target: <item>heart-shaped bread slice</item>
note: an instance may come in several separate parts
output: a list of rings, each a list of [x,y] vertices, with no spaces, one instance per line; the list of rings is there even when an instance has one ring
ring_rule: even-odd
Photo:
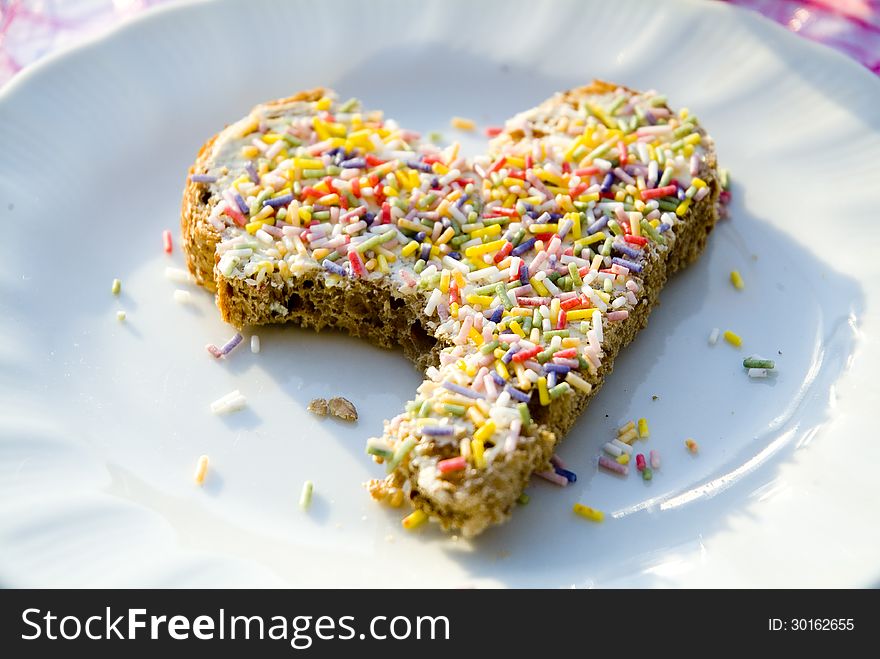
[[[387,422],[382,436],[368,441],[367,449],[389,474],[369,488],[377,498],[401,491],[417,509],[415,521],[431,518],[470,537],[507,518],[533,472],[547,469],[554,450],[611,371],[616,354],[644,326],[668,275],[698,258],[717,219],[719,187],[713,143],[692,114],[670,111],[663,96],[598,82],[558,95],[510,119],[484,155],[468,161],[455,145],[441,149],[353,101],[341,102],[322,88],[259,106],[206,142],[191,170],[183,200],[182,227],[188,265],[199,283],[215,292],[223,319],[237,327],[289,322],[317,329],[337,327],[385,347],[401,346],[427,377],[403,413]]]

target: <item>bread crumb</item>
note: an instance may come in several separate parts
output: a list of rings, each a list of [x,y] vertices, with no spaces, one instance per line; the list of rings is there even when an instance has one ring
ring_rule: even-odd
[[[351,401],[343,397],[334,397],[329,400],[329,410],[330,414],[344,421],[356,421],[358,417],[357,409]]]
[[[329,409],[328,401],[323,398],[315,398],[308,404],[307,410],[312,413],[322,417],[327,416]]]

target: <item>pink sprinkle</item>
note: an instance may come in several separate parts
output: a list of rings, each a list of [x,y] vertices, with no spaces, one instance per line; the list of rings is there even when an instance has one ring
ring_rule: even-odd
[[[437,467],[440,473],[444,474],[465,469],[467,462],[465,456],[458,456],[458,457],[442,460],[437,463]]]
[[[216,345],[212,344],[207,344],[205,349],[215,357],[219,359],[223,356],[221,351]]]
[[[551,464],[555,467],[558,467],[564,469],[566,468],[565,464],[561,458],[555,454],[550,459]]]
[[[619,463],[603,455],[599,457],[598,462],[599,466],[624,476],[628,475],[628,466]]]
[[[550,482],[562,487],[567,486],[569,482],[568,479],[555,472],[551,471],[543,471],[541,472],[535,472],[535,476],[536,475]]]
[[[628,310],[619,310],[606,313],[606,318],[610,321],[620,321],[625,320],[628,316]]]
[[[655,470],[660,468],[661,463],[659,453],[655,450],[651,450],[649,455],[651,468]]]
[[[163,230],[163,244],[164,252],[170,254],[172,251],[172,238],[170,230]]]

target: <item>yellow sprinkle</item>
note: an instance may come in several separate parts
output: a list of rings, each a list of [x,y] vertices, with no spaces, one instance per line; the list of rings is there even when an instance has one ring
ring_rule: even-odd
[[[116,316],[118,321],[122,322],[125,321],[126,317],[126,312],[121,310],[119,312],[118,310]]]
[[[414,253],[419,247],[419,241],[413,240],[405,245],[401,250],[401,256],[408,257]]]
[[[645,438],[649,437],[649,432],[648,423],[645,418],[640,418],[638,422],[638,434],[640,438]]]
[[[635,428],[635,422],[631,421],[618,428],[618,436],[628,432],[634,428]]]
[[[586,394],[592,393],[592,385],[583,379],[573,371],[569,371],[565,379],[570,385]]]
[[[307,169],[323,169],[324,165],[323,161],[319,159],[307,158],[301,158],[297,157],[292,159],[294,168]]]
[[[112,295],[119,295],[121,288],[121,282],[118,278],[114,278],[112,284],[111,289]]]
[[[686,199],[681,202],[678,206],[675,211],[676,215],[680,217],[684,215],[687,211],[690,205],[691,201],[690,199]]]
[[[699,178],[696,177],[691,180],[692,185],[698,189],[702,188],[707,186],[706,182]]]
[[[627,444],[631,444],[634,440],[638,438],[638,432],[633,428],[628,431],[623,433],[619,435],[617,439],[622,442]]]
[[[529,280],[534,290],[541,296],[549,296],[550,294],[549,292],[543,284],[543,283],[533,277]]]
[[[466,249],[465,254],[468,258],[475,257],[500,249],[505,244],[505,240],[502,239],[483,244],[471,246]]]
[[[474,459],[474,463],[477,468],[485,468],[486,464],[484,452],[484,441],[474,438],[471,442],[471,451]]]
[[[490,307],[493,298],[489,296],[472,294],[466,297],[467,304],[476,305],[480,305],[484,307]]]
[[[590,270],[594,272],[598,271],[601,267],[603,263],[604,257],[600,254],[596,254],[593,259],[591,263]]]
[[[331,250],[327,248],[318,248],[313,251],[312,256],[315,260],[320,261],[330,254]]]
[[[575,503],[573,507],[573,512],[582,517],[591,521],[600,522],[604,520],[604,513],[579,503]]]
[[[538,234],[545,233],[556,233],[558,230],[558,224],[555,223],[551,224],[533,224],[529,226],[528,230],[532,233]]]
[[[448,227],[437,239],[437,244],[445,244],[455,236],[455,231],[452,227]]]
[[[628,453],[623,453],[615,459],[620,464],[625,465],[629,464],[630,460],[630,457]]]
[[[484,341],[481,334],[476,329],[472,327],[469,333],[469,338],[478,346],[483,345]]]
[[[201,455],[198,460],[194,475],[195,482],[199,485],[203,485],[205,480],[208,468],[209,460],[207,455]]]
[[[730,272],[730,278],[731,282],[736,289],[740,290],[744,289],[744,282],[740,273],[736,270]]]
[[[496,371],[500,376],[506,380],[510,378],[509,372],[505,364],[499,359],[495,362]]]
[[[473,231],[468,235],[473,238],[477,238],[490,237],[496,235],[500,235],[501,231],[501,227],[498,223],[487,227],[480,228]]]
[[[402,525],[405,530],[414,530],[423,525],[427,521],[428,517],[424,511],[420,510],[415,510],[414,512],[402,519]]]
[[[698,445],[694,439],[688,438],[685,442],[686,447],[692,454],[696,454],[699,449]]]
[[[476,125],[474,121],[466,118],[456,116],[451,119],[451,126],[454,128],[465,131],[472,131],[475,129]]]
[[[516,334],[521,338],[525,338],[525,333],[517,321],[514,320],[509,323],[509,328]]]
[[[567,312],[567,320],[569,321],[582,320],[591,318],[593,309],[579,309]]]
[[[446,294],[448,292],[450,279],[450,272],[448,269],[444,269],[441,273],[440,284],[439,286],[442,293]]]
[[[493,420],[489,420],[474,433],[474,439],[483,442],[489,440],[496,429],[496,425]]]
[[[723,335],[725,340],[733,346],[738,348],[742,346],[742,338],[738,335],[730,330],[726,330]]]
[[[549,392],[547,386],[547,381],[546,377],[542,376],[537,379],[537,384],[539,392],[539,399],[541,405],[546,406],[550,404],[550,399]]]

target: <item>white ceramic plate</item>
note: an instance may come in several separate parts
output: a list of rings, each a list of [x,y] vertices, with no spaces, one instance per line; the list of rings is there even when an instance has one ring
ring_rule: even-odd
[[[0,277],[0,583],[19,586],[189,586],[196,585],[383,586],[865,586],[880,574],[876,434],[878,344],[870,339],[880,320],[877,164],[880,160],[880,83],[856,65],[746,12],[709,2],[261,2],[193,3],[154,11],[97,41],[52,58],[19,77],[0,94],[0,214],[6,227]],[[363,454],[363,441],[410,398],[421,376],[401,357],[341,336],[283,328],[261,330],[263,351],[254,356],[244,347],[220,364],[203,347],[229,338],[208,294],[193,288],[194,306],[176,305],[163,269],[184,263],[178,247],[169,258],[161,250],[161,230],[176,229],[184,174],[202,141],[259,101],[327,84],[418,129],[446,132],[451,115],[469,116],[486,126],[593,76],[661,91],[702,118],[735,180],[732,219],[719,225],[702,260],[670,283],[646,331],[620,358],[615,372],[559,452],[580,479],[566,489],[534,482],[530,502],[507,524],[468,544],[432,530],[407,535],[398,524],[402,513],[373,505],[360,484],[381,472]],[[664,464],[651,483],[597,473],[593,459],[618,423],[646,416]],[[312,397],[341,393],[356,402],[362,417],[355,427],[312,417],[304,408]],[[224,418],[210,415],[208,403],[236,387],[250,399],[249,410]],[[750,381],[740,363],[751,352],[777,358],[777,377]],[[735,330],[745,338],[744,350],[706,341],[712,327]],[[603,524],[587,523],[570,512],[577,500],[609,513]],[[204,452],[211,456],[211,472],[204,489],[191,482],[196,458]],[[316,482],[315,504],[307,515],[296,508],[303,480]],[[748,287],[737,293],[727,279],[732,268],[742,272]],[[480,135],[461,135],[471,153],[482,148]],[[699,457],[686,453],[686,437],[699,440]],[[109,293],[114,276],[124,283],[119,299]]]

